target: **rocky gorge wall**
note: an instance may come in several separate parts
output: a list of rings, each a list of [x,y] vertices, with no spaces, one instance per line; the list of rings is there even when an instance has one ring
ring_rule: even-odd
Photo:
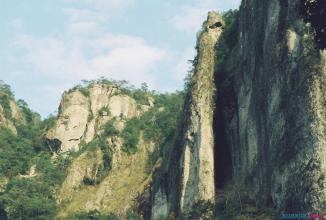
[[[214,201],[215,195],[227,184],[243,186],[259,208],[269,207],[278,212],[326,212],[326,190],[325,186],[326,160],[326,52],[323,44],[324,28],[316,22],[316,17],[326,19],[324,1],[253,0],[243,0],[234,22],[225,26],[221,18],[204,27],[197,44],[198,54],[194,62],[194,70],[184,108],[184,119],[181,121],[170,149],[163,162],[152,188],[152,219],[171,218],[188,213],[195,207],[197,202]],[[209,41],[202,40],[212,31],[215,40]],[[208,19],[208,23],[219,16],[210,12]],[[211,73],[215,72],[215,81]]]
[[[241,5],[238,20],[237,44],[233,49],[224,69],[217,73],[217,86],[219,90],[217,108],[222,108],[224,121],[227,143],[224,147],[229,148],[232,164],[232,182],[240,183],[251,189],[254,199],[267,206],[271,206],[281,211],[325,211],[326,193],[325,189],[326,125],[326,92],[325,50],[319,49],[312,25],[305,22],[302,13],[305,8],[304,1],[280,1],[276,0],[264,1],[244,0]]]
[[[197,48],[198,54],[194,61],[194,68],[192,76],[189,83],[189,89],[184,108],[183,117],[176,135],[176,139],[170,153],[166,155],[164,167],[158,175],[158,180],[159,184],[154,185],[152,220],[166,218],[169,214],[172,218],[180,213],[185,213],[190,211],[197,202],[202,200],[213,202],[215,197],[214,155],[213,113],[214,111],[214,92],[215,94],[214,75],[216,62],[215,51],[215,47],[222,32],[223,21],[220,15],[215,12],[210,12],[199,36],[197,44]]]
[[[80,143],[83,141],[87,143],[93,140],[102,125],[109,120],[115,117],[122,119],[129,119],[138,115],[150,106],[142,106],[138,109],[134,99],[121,93],[117,87],[113,86],[108,86],[100,84],[96,84],[85,90],[84,94],[79,90],[72,91],[64,94],[59,109],[59,117],[54,126],[47,134],[47,139],[54,149],[58,149],[62,153],[70,151],[79,151]],[[117,127],[122,127],[121,122]]]
[[[81,211],[91,212],[95,210],[100,213],[113,213],[121,217],[126,215],[127,210],[137,206],[136,200],[145,190],[151,179],[150,172],[148,166],[149,157],[153,152],[154,148],[153,143],[146,142],[140,137],[136,152],[130,154],[123,151],[124,140],[117,135],[125,128],[127,121],[138,117],[152,107],[150,99],[147,106],[140,104],[130,95],[125,94],[119,86],[112,83],[94,83],[86,87],[73,89],[64,93],[59,109],[58,117],[53,126],[46,134],[47,142],[55,155],[63,155],[76,154],[68,168],[66,177],[56,194],[56,199],[60,206],[59,218],[71,216]],[[106,131],[104,126],[111,122],[112,127]],[[104,132],[113,132],[112,135],[104,135]]]

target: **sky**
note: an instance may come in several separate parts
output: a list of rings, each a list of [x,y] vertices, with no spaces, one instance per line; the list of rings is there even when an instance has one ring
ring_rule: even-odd
[[[97,79],[102,76],[110,79],[125,80],[138,87],[144,81],[151,89],[163,92],[169,92],[183,89],[183,81],[190,67],[188,60],[192,60],[195,55],[195,49],[196,35],[207,16],[207,12],[213,10],[221,12],[239,8],[240,0],[93,0],[0,0],[0,79],[10,85],[17,99],[24,99],[34,111],[38,112],[43,117],[56,112],[63,92],[84,80]]]

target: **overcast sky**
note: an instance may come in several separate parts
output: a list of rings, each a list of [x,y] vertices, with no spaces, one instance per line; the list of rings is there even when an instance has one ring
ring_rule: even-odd
[[[143,82],[147,82],[151,89],[162,91],[172,91],[183,88],[183,80],[189,68],[188,60],[193,59],[196,34],[210,10],[222,11],[239,8],[240,0],[0,0],[0,78],[11,86],[17,98],[22,98],[29,104],[32,109],[38,112],[44,117],[57,110],[63,91],[72,87],[77,84],[83,79],[96,79],[101,76],[121,80],[127,80],[138,87]]]

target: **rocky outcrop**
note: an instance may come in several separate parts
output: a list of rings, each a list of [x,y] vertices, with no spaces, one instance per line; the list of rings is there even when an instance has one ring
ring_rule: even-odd
[[[83,140],[87,143],[94,139],[94,138],[101,129],[99,128],[106,122],[115,117],[119,118],[122,120],[129,119],[138,115],[148,107],[144,106],[137,107],[135,100],[128,96],[122,94],[117,87],[103,84],[95,84],[88,87],[85,91],[77,90],[70,92],[64,94],[59,108],[60,110],[59,115],[54,127],[47,133],[47,138],[49,143],[55,143],[59,144],[60,152],[62,153],[70,151],[79,151],[80,144]]]
[[[85,180],[93,181],[96,182],[97,174],[100,168],[103,164],[103,155],[102,150],[98,149],[93,151],[83,153],[73,161],[72,165],[69,167],[68,174],[63,183],[58,193],[57,197],[59,202],[70,201],[73,197],[74,193],[79,191],[82,187]]]
[[[0,96],[5,96],[6,103],[7,105],[6,106],[2,106],[0,102],[0,125],[1,125],[9,129],[15,134],[17,134],[17,130],[15,124],[16,123],[25,124],[26,122],[25,117],[22,113],[19,107],[12,97],[6,94],[1,94],[1,92],[0,91]],[[9,112],[9,116],[8,114]]]
[[[166,182],[167,184],[156,185],[154,188],[152,218],[157,219],[166,218],[169,213],[174,212],[175,215],[180,212],[185,213],[189,212],[194,204],[199,201],[207,201],[214,202],[215,192],[214,163],[214,140],[213,127],[214,95],[215,91],[214,76],[216,60],[215,53],[215,47],[222,32],[223,22],[221,16],[214,12],[209,12],[207,21],[203,25],[203,29],[198,39],[197,46],[198,54],[194,62],[195,67],[190,82],[188,94],[184,108],[184,117],[180,131],[177,135],[177,139],[175,145],[176,150],[173,150],[166,161],[171,161],[166,171],[163,171],[158,179],[168,177],[168,179],[162,180],[162,183]],[[169,189],[169,185],[180,186],[175,190]]]
[[[0,104],[0,125],[1,125],[9,129],[14,133],[17,134],[17,132],[16,127],[15,127],[13,122],[5,117],[4,110],[2,106]]]
[[[112,168],[100,181],[96,182],[97,173],[101,171],[101,167],[103,164],[103,159],[102,152],[99,150],[93,152],[87,151],[74,160],[68,171],[68,175],[61,188],[58,195],[58,200],[61,204],[59,217],[70,215],[80,210],[89,211],[97,210],[103,213],[113,213],[123,218],[126,214],[127,210],[138,206],[137,200],[142,193],[148,188],[152,181],[151,173],[148,170],[148,160],[154,149],[153,143],[147,143],[142,140],[139,143],[137,152],[131,155],[126,154],[119,150],[122,146],[114,146],[114,151],[112,154],[113,164]],[[95,181],[91,184],[85,184],[85,178]],[[108,149],[113,147],[108,139]]]
[[[228,184],[228,189],[234,185],[243,189],[257,207],[270,207],[276,211],[309,212],[313,211],[322,212],[326,210],[326,175],[326,75],[323,27],[315,20],[316,16],[326,19],[324,1],[243,0],[239,11],[232,22],[228,21],[228,26],[224,27],[219,18],[205,28],[198,40],[198,55],[194,62],[195,67],[184,109],[184,118],[177,131],[175,140],[156,175],[152,190],[152,219],[171,218],[188,213],[198,201],[214,201],[214,193]],[[210,13],[208,23],[214,19],[217,15]],[[215,86],[212,78],[215,70]]]
[[[243,184],[251,191],[253,199],[266,206],[274,207],[278,210],[301,211],[325,210],[326,194],[325,188],[326,180],[324,179],[325,171],[326,127],[326,92],[325,51],[318,49],[311,25],[305,23],[300,8],[305,9],[304,1],[252,0],[243,0],[241,6],[238,19],[238,31],[232,34],[237,35],[237,40],[225,68],[218,73],[217,86],[219,90],[217,105],[224,113],[218,117],[224,118],[225,131],[227,142],[223,147],[230,149],[232,161],[232,178],[234,182]],[[220,145],[217,140],[216,147]]]
[[[191,87],[189,93],[189,98],[186,103],[185,110],[187,117],[183,134],[184,142],[181,159],[181,183],[180,210],[184,212],[188,211],[196,201],[203,200],[214,201],[215,192],[214,169],[214,145],[213,122],[214,101],[213,98],[215,91],[214,81],[215,61],[215,46],[222,32],[222,19],[217,13],[209,12],[208,19],[203,26],[204,30],[198,40],[198,55],[196,59],[196,64],[191,81]]]
[[[142,105],[132,97],[131,91],[127,92],[113,83],[94,83],[82,88],[75,89],[64,94],[60,105],[58,119],[54,125],[47,134],[47,143],[53,149],[59,148],[56,153],[63,155],[70,151],[75,151],[72,162],[67,171],[67,175],[60,188],[56,193],[56,197],[61,207],[58,217],[70,216],[81,210],[88,212],[96,210],[102,213],[113,213],[123,217],[129,208],[137,209],[137,198],[143,194],[151,182],[151,167],[147,166],[154,149],[154,145],[151,141],[145,142],[140,134],[137,151],[129,154],[123,150],[124,139],[118,135],[103,135],[105,131],[103,127],[107,122],[112,123],[110,128],[116,133],[122,132],[128,120],[135,118],[141,115],[152,107],[154,101],[149,101],[149,105]]]

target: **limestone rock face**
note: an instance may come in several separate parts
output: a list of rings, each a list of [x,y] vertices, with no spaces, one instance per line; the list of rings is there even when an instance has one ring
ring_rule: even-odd
[[[313,13],[306,11],[310,4],[324,4],[324,1],[243,0],[233,27],[225,31],[220,37],[224,22],[215,14],[211,13],[198,40],[198,55],[194,62],[195,66],[184,108],[184,117],[176,133],[176,137],[156,176],[153,186],[152,211],[152,219],[171,218],[188,212],[198,200],[214,201],[215,186],[230,183],[244,186],[252,200],[264,207],[271,207],[278,211],[291,210],[307,212],[313,210],[321,212],[326,210],[326,56],[322,28],[311,16],[326,17],[323,7],[314,7]],[[218,42],[223,42],[228,49],[220,50]],[[219,63],[219,58],[226,55],[226,59]],[[216,71],[214,84],[213,72]]]
[[[17,134],[17,131],[15,126],[14,121],[17,123],[22,123],[22,124],[26,123],[24,116],[20,110],[19,107],[15,101],[10,99],[9,102],[9,109],[11,116],[11,118],[6,117],[4,108],[0,103],[0,125],[1,125],[9,129],[15,134]]]
[[[98,173],[99,168],[103,163],[103,155],[102,151],[98,149],[94,151],[82,153],[79,157],[75,159],[69,169],[68,174],[61,187],[57,197],[59,202],[68,201],[72,199],[75,192],[77,192],[82,187],[83,181],[87,178],[96,181],[97,171]]]
[[[216,106],[222,109],[223,114],[218,116],[224,119],[225,131],[228,143],[223,147],[229,148],[232,160],[232,180],[237,183],[242,183],[252,190],[252,197],[263,204],[273,206],[280,210],[299,210],[304,211],[315,210],[324,211],[326,207],[325,175],[326,137],[326,87],[325,50],[319,49],[316,45],[312,27],[306,24],[299,9],[304,8],[303,1],[251,0],[244,0],[241,5],[238,22],[237,43],[231,55],[225,72],[219,74],[217,84],[219,91]]]
[[[144,190],[148,188],[151,181],[151,175],[148,166],[149,156],[154,152],[154,143],[150,143],[144,142],[141,136],[136,152],[130,155],[123,151],[123,139],[118,136],[102,135],[104,131],[103,126],[108,121],[113,122],[113,126],[119,131],[122,131],[125,125],[128,120],[139,116],[149,109],[150,105],[142,105],[137,103],[135,99],[121,91],[116,85],[97,83],[84,88],[64,93],[60,106],[59,111],[58,119],[53,127],[47,134],[48,141],[50,145],[60,145],[59,154],[63,154],[69,151],[79,151],[68,168],[67,176],[59,190],[56,193],[56,197],[61,207],[58,217],[68,216],[81,210],[88,211],[98,210],[102,213],[114,213],[120,216],[124,216],[129,208],[133,207],[138,196],[142,194]],[[80,147],[94,140],[92,147],[80,149]]]
[[[23,123],[25,123],[25,119],[19,107],[15,101],[11,100],[9,102],[12,118],[18,122]]]
[[[69,168],[68,175],[61,188],[58,195],[58,199],[62,206],[60,210],[59,217],[70,215],[80,210],[90,211],[97,210],[103,213],[114,213],[120,216],[125,216],[127,210],[135,205],[136,200],[144,191],[148,187],[152,180],[150,174],[146,173],[146,167],[149,156],[153,151],[154,146],[141,140],[136,153],[132,155],[124,153],[119,154],[119,150],[113,152],[112,156],[114,161],[111,169],[104,178],[100,182],[93,185],[87,185],[82,182],[85,177],[89,177],[96,180],[96,173],[103,162],[103,156],[100,150],[93,152],[86,152],[77,157]],[[108,147],[112,148],[110,141],[108,139]],[[113,146],[120,149],[122,146]]]
[[[3,108],[0,104],[0,125],[1,125],[8,128],[9,129],[14,133],[16,134],[17,132],[16,128],[11,120],[10,120],[5,117]]]
[[[135,100],[128,96],[120,94],[118,89],[114,87],[100,84],[95,84],[86,90],[88,94],[84,94],[79,90],[67,93],[64,94],[61,102],[59,115],[55,125],[47,134],[47,138],[50,140],[59,140],[61,144],[59,152],[78,151],[80,146],[81,141],[90,142],[97,134],[100,130],[101,125],[114,117],[129,119],[138,115],[143,111],[138,110]]]
[[[216,60],[215,53],[215,46],[222,32],[222,18],[215,12],[208,13],[208,20],[204,24],[204,30],[198,40],[198,53],[197,62],[191,82],[190,95],[185,107],[185,111],[189,117],[184,129],[184,141],[183,150],[181,158],[181,194],[180,207],[182,212],[189,210],[194,203],[199,200],[203,200],[214,201],[215,191],[214,168],[214,145],[213,122],[214,101],[213,96],[215,92],[214,78],[215,64]]]
[[[201,200],[214,202],[215,192],[214,165],[214,144],[213,123],[214,101],[213,96],[215,92],[214,76],[216,59],[215,54],[215,47],[222,32],[223,22],[222,18],[215,12],[210,12],[207,20],[203,25],[203,29],[197,43],[198,53],[195,63],[195,67],[193,75],[190,82],[190,86],[184,109],[184,119],[181,126],[178,140],[174,143],[176,146],[169,156],[170,163],[166,171],[162,175],[163,181],[167,184],[162,184],[153,189],[155,193],[153,202],[152,219],[158,219],[172,212],[176,213],[180,212],[187,213],[195,203]],[[175,190],[169,188],[174,186],[179,186]]]
[[[87,127],[90,106],[88,98],[78,91],[67,94],[65,94],[62,101],[60,105],[60,114],[58,119],[54,127],[48,132],[47,137],[49,139],[57,139],[61,141],[61,151],[66,152],[70,150],[75,151],[79,150],[79,144],[83,138],[85,132]]]

